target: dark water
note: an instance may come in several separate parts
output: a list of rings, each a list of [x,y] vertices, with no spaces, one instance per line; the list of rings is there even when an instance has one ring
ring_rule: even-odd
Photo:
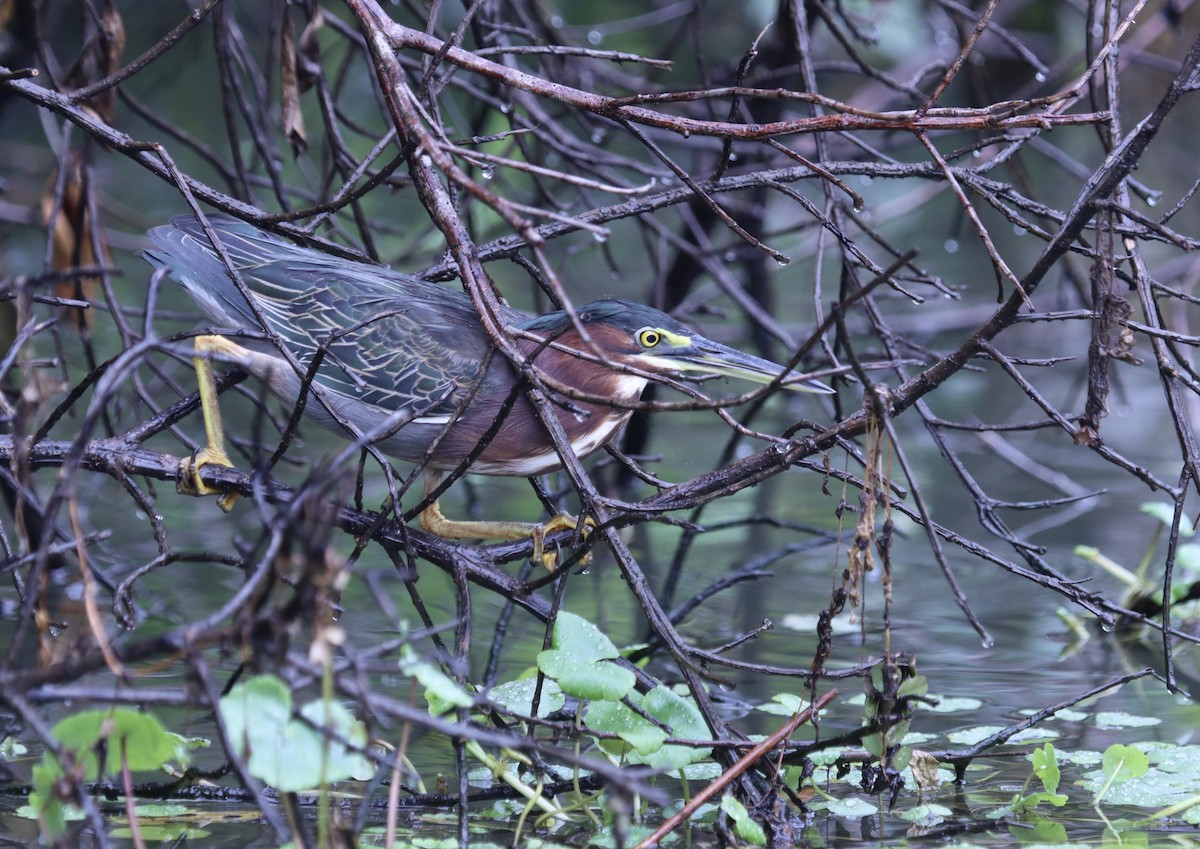
[[[918,711],[911,730],[929,736],[922,749],[956,748],[945,735],[983,725],[1004,725],[1147,665],[1162,669],[1162,654],[1153,638],[1131,643],[1124,635],[1103,632],[1062,598],[950,547],[947,555],[975,615],[992,636],[987,648],[957,606],[918,526],[900,518],[893,560],[890,648],[914,657],[936,696],[978,700],[968,709],[951,712]],[[716,595],[679,625],[682,635],[704,645],[721,644],[768,619],[777,624],[735,654],[749,662],[803,668],[810,664],[815,645],[811,617],[825,605],[845,563],[845,547],[831,543],[781,558],[770,565],[772,575]],[[1060,750],[1102,750],[1115,741],[1196,742],[1198,706],[1187,694],[1171,694],[1157,681],[1144,678],[1078,706],[1082,717],[1045,723]],[[1098,545],[1113,558],[1134,566],[1150,538],[1155,522],[1135,510],[1142,493],[1130,486],[1039,535],[1063,572],[1117,590],[1114,581],[1069,553],[1075,543]],[[143,611],[135,639],[217,608],[241,585],[241,574],[215,566],[179,564],[143,579],[136,594]],[[400,624],[388,611],[411,624],[413,613],[390,564],[368,552],[342,596],[340,623],[351,645],[365,646],[392,636]],[[832,531],[838,491],[822,495],[820,478],[811,472],[793,471],[706,511],[701,520],[714,524],[768,509]],[[620,646],[645,636],[614,563],[601,551],[586,574],[572,576],[566,605],[599,625]],[[794,533],[736,526],[704,536],[691,555],[675,601],[681,600],[734,567],[798,538]],[[966,787],[943,785],[932,799],[952,808],[959,821],[977,820],[1017,791],[1029,773],[1024,758],[984,760],[968,773]],[[209,502],[195,502],[165,493],[160,498],[178,546],[223,549],[255,524],[249,509],[225,517]],[[864,579],[864,605],[836,638],[829,668],[848,668],[880,656],[885,647],[881,574],[878,568]],[[815,815],[807,837],[830,842],[899,844],[916,839],[898,813],[918,804],[912,788],[903,792],[892,812],[860,820]],[[718,671],[736,686],[716,688],[724,709],[748,733],[770,733],[783,718],[752,710],[779,692],[804,692],[802,681]],[[664,476],[696,475],[718,430],[699,417],[685,417],[662,442]],[[653,525],[631,535],[632,551],[657,587],[668,568],[680,531]],[[826,714],[821,728],[828,735],[857,726],[862,715],[860,679],[834,682],[842,694]],[[540,625],[518,616],[500,678],[532,665],[543,635]],[[193,846],[272,845],[261,824],[223,822],[203,825],[209,835]],[[521,481],[476,481],[475,496],[517,514],[534,508]],[[953,527],[966,527],[973,519],[947,481],[923,481],[934,514]],[[103,545],[110,570],[151,555],[152,547],[131,532],[143,526],[123,504],[131,537]],[[451,583],[430,567],[418,583],[436,621],[448,621],[454,613]],[[477,638],[471,676],[481,675],[490,627],[500,609],[497,599],[477,592],[474,607]],[[411,757],[427,778],[454,770],[449,751],[437,741],[418,734]],[[69,627],[56,638],[65,646],[87,629],[77,607],[78,588],[67,585],[56,594]],[[1156,718],[1158,725],[1130,730],[1098,729],[1090,714],[1102,710]],[[189,735],[213,735],[206,716],[160,708],[170,728]],[[182,687],[182,666],[170,665],[138,674],[140,687]],[[34,839],[34,825],[2,813],[0,829],[21,844]],[[1003,461],[979,452],[977,474],[1004,489]],[[1181,685],[1191,691],[1197,669],[1195,649],[1185,645],[1178,656]],[[104,526],[122,523],[97,497],[86,519]],[[1006,828],[970,834],[970,840],[992,845],[1013,839]],[[1095,469],[1075,470],[1084,485],[1122,485]],[[1065,624],[1059,613],[1080,616],[1091,638],[1083,643]],[[8,600],[0,643],[6,645],[15,622]],[[1097,840],[1100,827],[1075,824],[1080,840]],[[827,789],[836,796],[856,795],[846,783],[832,782]],[[197,765],[214,766],[221,760],[212,751],[198,753]],[[398,674],[383,678],[382,685],[408,690]],[[1121,442],[1119,412],[1114,419],[1113,442]],[[230,656],[217,673],[232,671],[236,661]],[[12,766],[19,776],[27,773],[27,761]],[[669,666],[651,669],[671,681]],[[682,461],[674,451],[683,443],[689,448]],[[782,422],[790,411],[776,410],[773,421]],[[1048,460],[1061,448],[1045,449]]]

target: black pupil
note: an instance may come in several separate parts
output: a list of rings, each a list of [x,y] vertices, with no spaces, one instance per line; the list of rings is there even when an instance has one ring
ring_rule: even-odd
[[[643,334],[643,342],[648,347],[653,347],[658,343],[659,339],[658,334],[652,331],[648,331]]]

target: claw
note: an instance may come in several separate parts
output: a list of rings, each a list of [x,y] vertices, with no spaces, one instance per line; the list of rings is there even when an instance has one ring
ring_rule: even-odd
[[[549,572],[553,572],[557,565],[557,552],[545,552],[545,537],[560,530],[578,530],[579,522],[576,517],[564,513],[560,513],[546,522],[534,527],[531,532],[534,547],[533,552],[533,559],[541,563]],[[590,517],[586,517],[583,524],[582,536],[586,537],[595,526],[595,521]],[[585,566],[591,561],[590,551],[581,558],[580,565]]]
[[[225,512],[230,512],[240,496],[238,492],[223,491],[209,486],[202,481],[200,471],[204,465],[213,465],[234,468],[223,447],[208,446],[197,450],[188,457],[181,460],[177,482],[177,493],[201,497],[218,494],[217,504]]]

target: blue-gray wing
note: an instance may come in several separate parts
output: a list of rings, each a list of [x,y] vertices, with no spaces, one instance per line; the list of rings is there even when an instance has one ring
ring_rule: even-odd
[[[463,292],[381,267],[339,258],[293,244],[228,216],[214,215],[208,218],[252,297],[252,307],[231,279],[197,219],[183,215],[147,233],[154,246],[144,256],[181,283],[206,315],[224,328],[261,332],[266,325],[306,368],[320,349],[325,352],[316,378],[319,385],[380,409],[381,416],[406,409],[420,415],[445,415],[459,406],[481,378],[490,345],[469,298]],[[516,322],[523,317],[514,310],[504,318]]]

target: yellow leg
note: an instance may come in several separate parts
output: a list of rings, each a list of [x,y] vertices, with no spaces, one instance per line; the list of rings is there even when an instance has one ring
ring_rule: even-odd
[[[464,521],[445,518],[436,499],[419,516],[419,523],[426,532],[448,539],[486,539],[516,541],[532,538],[534,546],[533,558],[543,564],[547,570],[553,571],[556,565],[556,553],[544,551],[545,536],[561,530],[575,530],[579,524],[578,519],[566,514],[559,514],[543,523],[534,523],[503,521]],[[426,475],[426,494],[434,489],[440,481],[441,475],[431,473]],[[584,524],[585,535],[595,523],[589,517]]]
[[[193,361],[197,377],[207,444],[181,462],[177,490],[184,494],[203,496],[215,494],[219,492],[203,483],[199,474],[201,467],[210,464],[234,468],[226,449],[215,378],[210,354],[235,355],[243,349],[223,337],[215,336],[199,336],[194,341],[195,355]],[[217,502],[223,511],[230,512],[240,495],[236,492],[224,492],[219,494]]]

